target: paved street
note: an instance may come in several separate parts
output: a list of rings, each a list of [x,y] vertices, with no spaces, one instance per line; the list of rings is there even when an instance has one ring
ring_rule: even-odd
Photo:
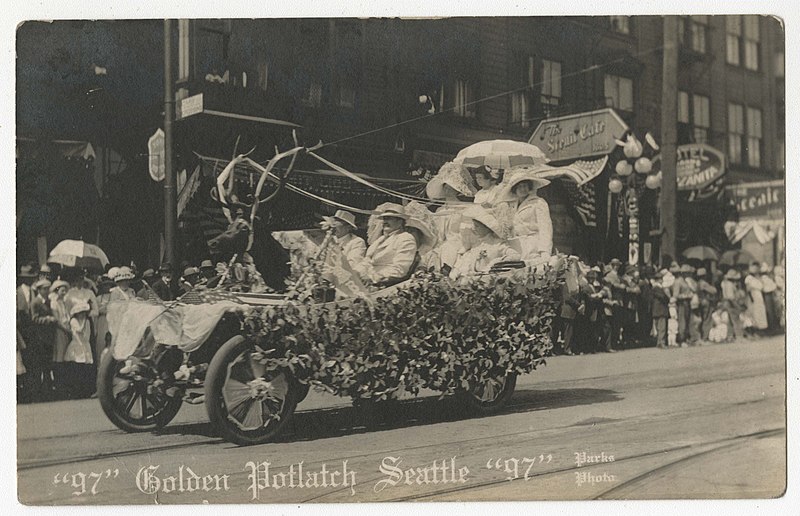
[[[97,400],[66,401],[18,406],[18,444],[19,498],[25,504],[267,503],[282,502],[499,500],[705,498],[775,497],[785,490],[785,345],[783,336],[760,340],[668,350],[639,349],[610,354],[552,358],[544,368],[520,379],[510,404],[499,416],[467,418],[454,400],[432,396],[400,401],[375,420],[352,408],[349,400],[314,392],[300,405],[292,426],[279,443],[239,448],[216,437],[206,418],[204,406],[184,406],[175,421],[158,433],[128,434],[116,429],[104,416]]]

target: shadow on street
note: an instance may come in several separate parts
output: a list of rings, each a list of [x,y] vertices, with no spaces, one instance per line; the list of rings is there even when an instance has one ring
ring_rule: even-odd
[[[417,399],[369,403],[355,407],[324,409],[296,412],[289,426],[276,442],[289,442],[306,441],[378,431],[388,430],[492,416],[474,416],[456,396],[442,399],[433,396]],[[622,399],[615,390],[580,388],[579,389],[521,390],[515,392],[509,403],[498,415],[529,412],[618,401]],[[216,432],[209,422],[168,426],[154,433],[158,435],[178,434],[217,437]]]

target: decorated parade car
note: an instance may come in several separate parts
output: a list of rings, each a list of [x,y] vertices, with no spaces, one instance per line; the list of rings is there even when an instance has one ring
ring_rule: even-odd
[[[531,262],[496,262],[488,271],[457,278],[417,263],[400,282],[379,283],[365,289],[351,269],[337,271],[334,280],[313,266],[284,293],[263,292],[253,263],[239,259],[252,247],[257,201],[253,204],[249,221],[239,207],[228,231],[209,244],[215,251],[228,252],[219,268],[219,283],[190,291],[176,301],[132,300],[109,306],[108,317],[112,343],[101,356],[97,384],[98,399],[106,415],[118,427],[128,432],[148,431],[164,426],[174,418],[183,403],[205,403],[209,419],[223,438],[243,446],[271,441],[282,432],[311,387],[349,398],[356,404],[378,402],[431,391],[460,397],[477,414],[492,414],[504,408],[514,392],[517,376],[531,372],[544,363],[551,348],[550,331],[566,269],[563,255]],[[218,197],[224,204],[228,196],[224,187],[236,163],[248,159],[240,155],[218,176]],[[265,167],[252,163],[263,172],[254,196],[256,200],[276,161],[291,154],[279,154]],[[292,166],[285,173],[271,178],[280,188]],[[234,213],[235,202],[224,207]]]

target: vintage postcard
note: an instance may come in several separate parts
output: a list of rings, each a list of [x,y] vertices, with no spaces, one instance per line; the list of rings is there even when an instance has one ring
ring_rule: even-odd
[[[25,506],[284,504],[641,500],[773,500],[787,491],[787,349],[786,24],[779,16],[751,13],[540,16],[498,12],[496,16],[310,16],[25,19],[15,29],[16,447],[17,500]]]

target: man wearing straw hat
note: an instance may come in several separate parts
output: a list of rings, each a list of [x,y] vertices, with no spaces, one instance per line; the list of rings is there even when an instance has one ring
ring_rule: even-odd
[[[358,228],[355,222],[355,215],[344,210],[337,210],[333,217],[330,224],[333,231],[333,240],[341,249],[344,256],[350,264],[357,264],[362,260],[366,252],[366,241],[352,232]]]
[[[365,257],[353,267],[363,281],[374,284],[390,284],[404,279],[408,274],[414,262],[417,251],[417,244],[414,236],[405,231],[405,222],[409,217],[405,212],[403,206],[396,204],[387,204],[377,216],[382,221],[382,235],[366,250]]]

